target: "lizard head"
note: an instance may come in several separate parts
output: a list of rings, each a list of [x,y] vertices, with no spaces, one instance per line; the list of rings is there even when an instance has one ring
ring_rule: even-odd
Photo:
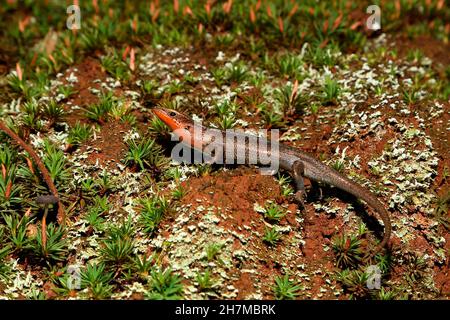
[[[171,109],[161,108],[154,108],[152,110],[154,114],[174,131],[182,129],[189,131],[193,128],[194,124],[192,119],[176,111]]]
[[[203,128],[200,123],[196,122],[187,116],[181,113],[171,109],[161,108],[153,108],[152,110],[155,115],[167,125],[171,128],[174,134],[179,137],[181,141],[195,148],[201,149],[203,144],[203,137],[202,139]]]

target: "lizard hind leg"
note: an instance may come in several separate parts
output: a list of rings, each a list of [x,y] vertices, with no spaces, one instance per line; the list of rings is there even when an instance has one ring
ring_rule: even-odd
[[[303,174],[304,176],[304,163],[299,160],[298,160],[294,162],[292,169],[293,169],[292,176],[294,179],[296,183],[296,187],[297,191],[296,190],[295,197],[296,201],[302,205],[303,208],[304,206],[304,199],[306,198],[306,194],[305,190],[304,181]]]

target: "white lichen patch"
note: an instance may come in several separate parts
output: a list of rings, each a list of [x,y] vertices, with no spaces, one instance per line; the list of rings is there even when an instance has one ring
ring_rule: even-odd
[[[30,299],[34,299],[38,297],[40,290],[40,288],[43,284],[42,280],[38,279],[40,278],[29,271],[24,270],[15,260],[10,263],[12,277],[8,281],[2,280],[3,284],[7,286],[3,291],[2,295],[0,295],[0,298],[9,299],[17,299],[21,298]]]
[[[185,278],[195,281],[197,274],[206,268],[209,267],[212,272],[212,277],[216,279],[216,286],[219,286],[221,294],[225,294],[230,298],[236,297],[236,290],[232,288],[230,282],[233,276],[228,273],[233,265],[233,256],[232,245],[234,241],[234,237],[231,232],[222,228],[217,225],[221,219],[214,212],[213,208],[209,208],[205,211],[201,209],[199,210],[193,210],[189,207],[184,207],[177,210],[178,215],[174,223],[169,228],[170,232],[170,236],[164,238],[160,235],[150,243],[157,248],[162,247],[165,254],[173,269],[182,273]],[[204,296],[191,287],[191,290],[185,290],[186,297],[193,298],[200,298]],[[208,257],[208,246],[216,245],[220,248],[214,258]],[[192,224],[192,221],[196,215],[199,219],[197,223]]]

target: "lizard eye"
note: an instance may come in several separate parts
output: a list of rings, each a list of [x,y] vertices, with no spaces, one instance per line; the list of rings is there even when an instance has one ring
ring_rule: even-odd
[[[172,117],[176,116],[176,113],[172,111],[173,112],[171,112],[168,114]]]

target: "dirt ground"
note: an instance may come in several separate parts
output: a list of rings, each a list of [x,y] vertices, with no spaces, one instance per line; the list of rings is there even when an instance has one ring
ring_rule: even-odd
[[[367,41],[358,52],[352,46],[336,51],[325,41],[333,65],[320,64],[306,54],[312,45],[305,41],[302,47],[267,49],[267,56],[253,52],[238,38],[225,48],[208,39],[182,45],[147,43],[144,35],[136,48],[135,66],[131,67],[124,48],[117,50],[116,65],[126,65],[128,78],[121,78],[120,68],[104,59],[111,48],[91,50],[89,54],[49,76],[48,89],[36,103],[41,107],[49,100],[57,99],[59,87],[68,86],[76,93],[57,101],[64,113],[57,126],[49,126],[43,111],[34,121],[44,123],[41,129],[27,128],[25,97],[13,92],[8,81],[17,64],[9,48],[0,48],[1,116],[16,124],[19,133],[30,132],[27,140],[43,158],[49,155],[46,140],[62,152],[67,179],[55,178],[64,206],[69,209],[64,237],[64,258],[50,262],[28,256],[34,249],[16,248],[5,218],[1,220],[0,238],[12,248],[2,259],[6,271],[0,282],[0,297],[7,299],[138,299],[153,298],[160,270],[169,270],[178,276],[182,287],[175,298],[188,299],[277,299],[277,281],[287,274],[291,286],[297,285],[294,299],[448,299],[450,295],[449,173],[450,165],[450,101],[443,98],[442,92],[449,81],[450,44],[428,34],[412,38],[405,32],[367,33]],[[293,199],[295,186],[287,171],[276,175],[262,175],[258,167],[178,164],[168,159],[173,145],[167,128],[157,123],[151,109],[156,106],[173,108],[210,126],[219,127],[231,116],[234,126],[245,130],[280,129],[280,142],[314,156],[372,192],[388,209],[394,229],[387,249],[377,256],[366,260],[358,256],[357,261],[345,267],[337,262],[340,254],[351,256],[351,236],[356,237],[359,251],[368,253],[382,237],[383,229],[373,209],[339,189],[306,181],[307,197],[303,208]],[[29,207],[33,219],[28,228],[29,243],[35,243],[43,210],[33,203],[32,197],[42,192],[26,174],[26,157],[18,150],[16,182],[21,201],[0,207],[5,216],[16,210],[22,218]],[[80,264],[83,276],[91,265],[104,267],[103,274],[111,277],[102,284],[108,288],[99,295],[84,278],[81,289],[67,290],[67,266]],[[168,202],[168,208],[150,231],[142,201],[151,198],[154,211],[159,196]],[[109,240],[129,221],[131,230],[122,240],[131,242],[127,257],[114,260],[124,248],[108,251]],[[144,169],[136,162],[129,164],[130,141],[154,141],[150,155],[142,156]],[[384,265],[381,290],[367,290],[364,277],[367,267],[374,265]],[[115,98],[105,120],[88,118],[86,110],[104,102],[105,91]],[[80,145],[69,145],[70,130],[81,123],[93,131]],[[283,92],[291,104],[296,93],[307,101],[300,110],[283,116]],[[283,55],[287,52],[299,60],[294,76],[281,73]],[[330,78],[340,89],[334,98],[326,101],[324,96]],[[266,213],[271,205],[284,213],[279,220],[269,220]],[[271,228],[280,236],[276,244],[269,244],[265,237]],[[153,259],[148,271],[133,260],[141,257]],[[208,272],[212,281],[208,288],[202,288],[199,278]],[[282,89],[294,86],[296,78],[298,91],[286,95]],[[15,148],[13,143],[1,136],[2,147]],[[224,101],[231,106],[223,115],[219,109]],[[6,180],[6,157],[0,157]],[[227,35],[221,29],[209,37]],[[339,238],[346,239],[342,248],[337,245]],[[52,212],[48,223],[57,225]],[[145,89],[143,85],[153,81],[152,89]],[[412,19],[403,21],[409,26],[417,22]],[[160,286],[175,287],[169,280]],[[357,22],[363,15],[349,15]],[[231,72],[230,80],[219,73]],[[181,197],[175,196],[177,190],[183,190]],[[110,180],[102,185],[105,175]]]

